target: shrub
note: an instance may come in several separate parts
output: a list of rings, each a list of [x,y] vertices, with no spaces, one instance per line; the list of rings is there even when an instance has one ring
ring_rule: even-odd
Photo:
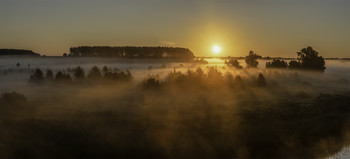
[[[106,66],[105,65],[102,69],[103,74],[106,75],[106,73],[110,72],[109,71],[108,67]]]
[[[243,67],[241,66],[240,65],[237,59],[232,59],[228,61],[225,61],[225,63],[229,66],[236,67],[234,68],[240,69]]]
[[[60,71],[59,70],[55,76],[55,81],[60,82],[72,82],[72,79],[70,75],[68,74],[63,73]]]
[[[289,62],[289,68],[292,69],[297,69],[301,68],[301,65],[298,61],[292,60]]]
[[[41,69],[37,68],[38,69],[35,69],[33,73],[30,77],[30,81],[35,82],[42,82],[44,80],[43,71],[42,73]]]
[[[255,51],[250,51],[248,56],[246,56],[245,62],[247,63],[247,67],[255,67],[255,69],[258,65],[258,61],[257,60],[260,56],[255,53],[253,52]]]
[[[123,71],[119,71],[119,69],[117,69],[113,72],[109,71],[105,73],[105,78],[109,80],[117,81],[126,82],[131,81],[133,78],[129,70]]]
[[[96,66],[92,67],[92,68],[87,76],[89,80],[98,80],[102,79],[102,75],[98,67]]]
[[[169,72],[166,78],[166,82],[171,83],[183,83],[185,80],[185,76],[182,72],[181,74],[181,71],[176,71],[175,67],[174,70]]]
[[[302,61],[301,62],[301,68],[306,69],[322,70],[322,72],[325,68],[325,62],[322,56],[318,56],[318,52],[315,50],[310,46],[306,47],[308,48],[304,48],[299,52],[297,52],[298,56],[298,60]]]
[[[283,60],[278,59],[274,59],[270,62],[266,62],[266,68],[287,68],[288,65],[286,64],[288,63]]]
[[[73,73],[75,80],[80,81],[85,80],[86,79],[84,70],[79,66],[75,68],[74,67]]]
[[[142,88],[145,90],[155,90],[160,88],[161,84],[159,78],[156,76],[149,76],[142,84]]]
[[[213,67],[209,67],[208,73],[207,77],[212,80],[221,80],[223,77],[221,72],[220,71],[219,72],[217,68]]]
[[[260,86],[265,86],[266,84],[265,78],[264,77],[262,73],[259,73],[257,80],[257,85]]]
[[[49,69],[48,69],[45,74],[47,80],[53,80],[54,79],[54,75],[52,71]]]

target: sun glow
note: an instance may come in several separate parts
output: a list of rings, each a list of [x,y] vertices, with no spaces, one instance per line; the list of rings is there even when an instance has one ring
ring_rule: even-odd
[[[214,54],[219,54],[221,50],[222,49],[218,46],[214,46],[212,49]]]

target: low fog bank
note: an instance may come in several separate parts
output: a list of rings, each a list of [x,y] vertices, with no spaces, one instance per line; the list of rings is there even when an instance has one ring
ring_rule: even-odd
[[[325,73],[275,69],[236,69],[226,66],[219,61],[201,65],[189,63],[163,63],[125,64],[125,68],[111,59],[111,63],[97,63],[79,64],[73,63],[69,65],[64,64],[36,66],[31,65],[31,69],[12,67],[19,70],[0,76],[1,83],[0,112],[0,158],[130,158],[320,158],[329,156],[339,151],[350,142],[349,120],[350,110],[350,92],[348,80],[347,68],[341,69],[346,64],[339,64],[339,67],[328,65]],[[96,80],[87,77],[80,81],[69,70],[81,66],[87,76],[95,64],[100,70],[106,65],[112,73],[130,70],[133,80],[108,79],[106,73],[102,73],[102,79]],[[50,81],[45,79],[39,82],[29,80],[35,68],[51,69],[55,75],[60,70],[72,76],[72,80],[67,82]],[[7,66],[0,69],[4,70],[10,68]]]
[[[138,59],[132,59],[128,60],[115,58],[45,58],[9,58],[0,58],[0,93],[3,93],[11,91],[20,91],[30,89],[28,85],[28,77],[36,68],[40,68],[44,72],[49,69],[56,73],[60,71],[68,73],[72,69],[79,66],[83,68],[86,74],[94,65],[100,68],[106,66],[112,69],[129,70],[133,76],[133,81],[140,82],[149,75],[156,75],[162,78],[166,76],[168,72],[173,70],[174,68],[179,71],[185,72],[189,69],[194,70],[199,67],[205,69],[208,67],[214,66],[223,73],[230,72],[234,74],[240,74],[242,73],[246,75],[262,73],[268,78],[265,73],[277,75],[280,74],[297,74],[299,80],[314,84],[324,91],[330,90],[335,91],[339,90],[349,89],[350,77],[350,61],[344,60],[326,60],[326,66],[327,68],[323,74],[317,75],[314,73],[284,69],[281,70],[265,69],[265,63],[270,60],[259,60],[258,69],[248,69],[236,70],[225,65],[225,61],[220,59],[205,59],[210,63],[206,64],[202,64],[168,60],[162,60],[146,59],[142,60]],[[286,82],[278,77],[272,77],[274,82],[280,80],[280,84]],[[244,60],[239,60],[240,65],[244,68],[246,67]],[[288,86],[290,84],[287,83],[284,85]]]

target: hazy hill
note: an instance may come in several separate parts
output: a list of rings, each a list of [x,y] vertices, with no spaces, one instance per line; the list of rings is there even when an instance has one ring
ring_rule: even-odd
[[[0,49],[0,56],[39,56],[41,55],[30,50],[26,50],[14,49]]]

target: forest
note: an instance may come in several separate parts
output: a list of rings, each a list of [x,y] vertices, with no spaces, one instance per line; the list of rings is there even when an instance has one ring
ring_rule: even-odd
[[[194,55],[190,50],[186,48],[170,47],[137,47],[129,46],[121,47],[99,46],[81,46],[77,47],[74,47],[70,48],[70,54],[63,56],[86,57],[114,57],[137,58],[170,58],[191,59],[191,60],[195,57]]]
[[[0,56],[39,56],[41,55],[30,50],[26,50],[12,49],[0,49]]]

